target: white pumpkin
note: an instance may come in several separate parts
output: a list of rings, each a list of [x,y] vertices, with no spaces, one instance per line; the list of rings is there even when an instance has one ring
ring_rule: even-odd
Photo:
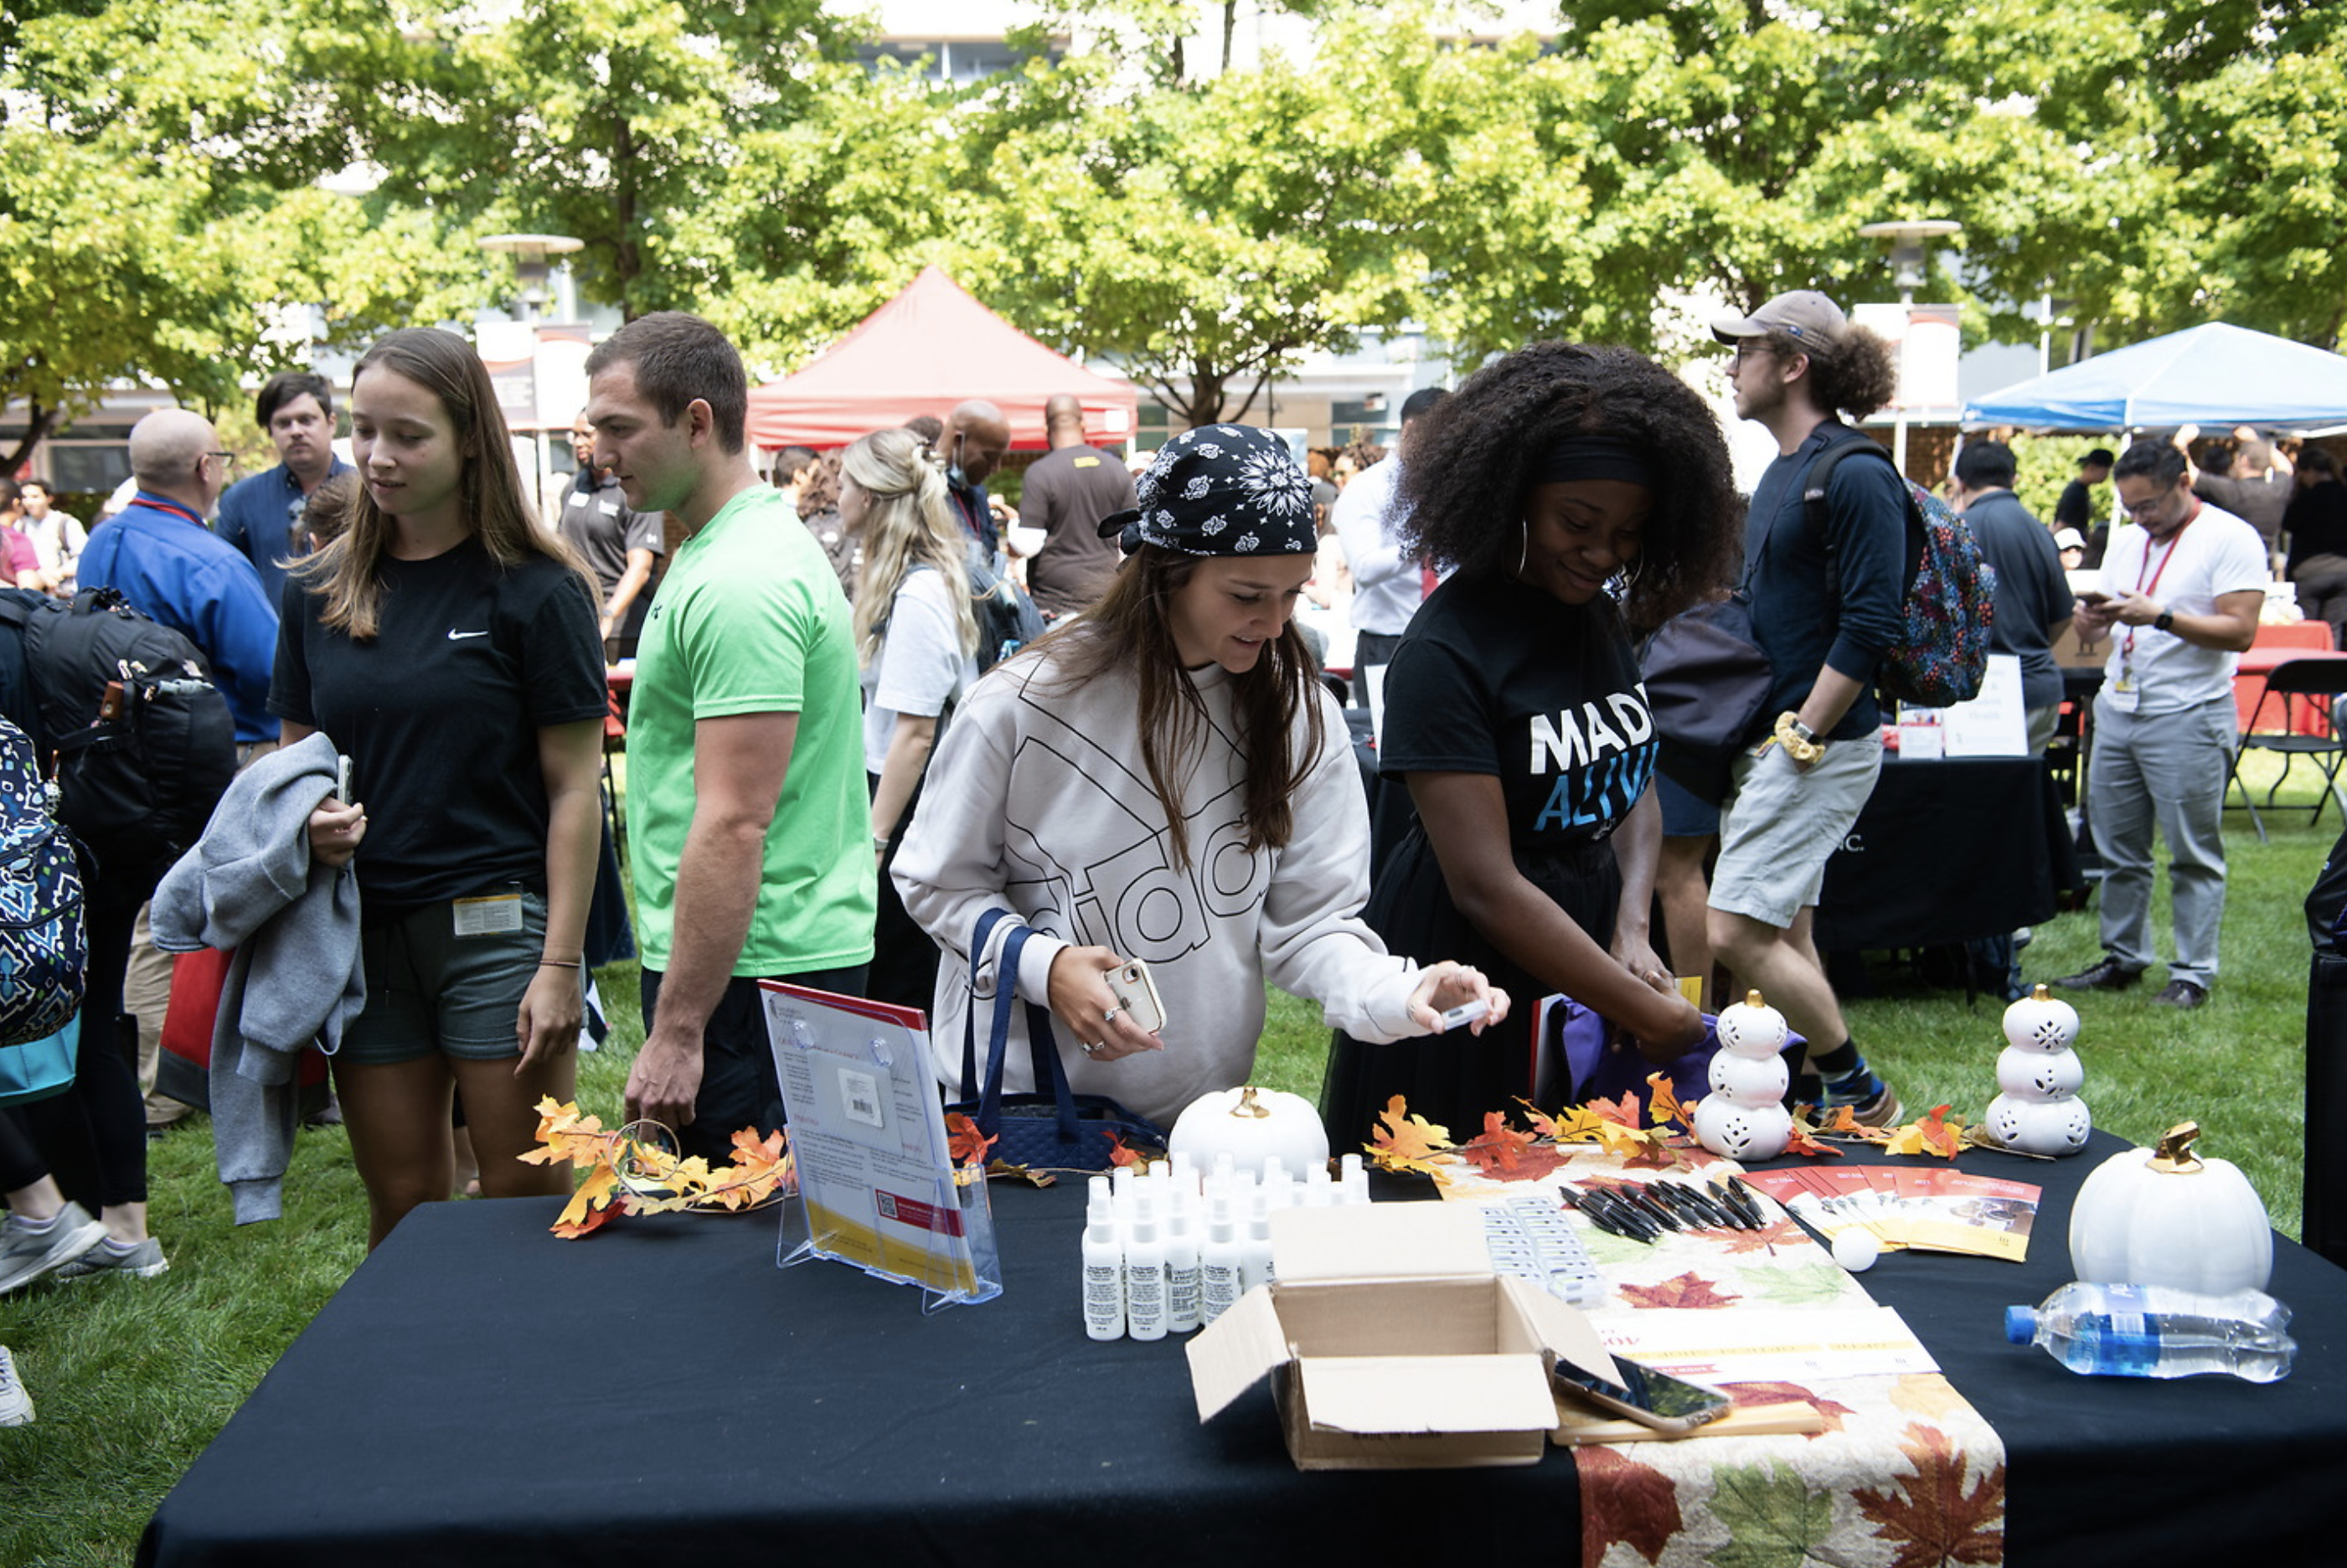
[[[2070,1096],[2046,1102],[2014,1094],[2000,1094],[1989,1105],[1985,1119],[1991,1132],[2000,1143],[2026,1153],[2045,1156],[2065,1156],[2083,1149],[2092,1131],[2091,1113],[2084,1102]]]
[[[2200,1129],[2188,1122],[2171,1129],[2154,1150],[2135,1148],[2112,1156],[2091,1173],[2073,1205],[2069,1239],[2075,1276],[2080,1281],[2163,1286],[2211,1295],[2266,1287],[2272,1267],[2272,1235],[2262,1202],[2236,1165],[2220,1159],[2198,1159],[2190,1147]]]
[[[2065,1050],[2049,1053],[2029,1047],[2011,1046],[2000,1053],[1996,1067],[1997,1086],[2006,1094],[2036,1099],[2041,1101],[2075,1095],[2082,1086],[2084,1078],[2083,1063],[2075,1051]]]
[[[1276,1159],[1286,1171],[1299,1174],[1316,1166],[1326,1168],[1329,1156],[1329,1141],[1315,1105],[1294,1093],[1249,1086],[1202,1094],[1181,1112],[1169,1135],[1169,1153],[1186,1154],[1197,1170],[1212,1170],[1218,1154],[1229,1153],[1235,1169],[1251,1170],[1262,1178],[1270,1162]]]
[[[1756,1106],[1740,1105],[1719,1094],[1710,1094],[1697,1103],[1693,1125],[1698,1142],[1710,1152],[1738,1161],[1769,1159],[1782,1153],[1790,1142],[1792,1124],[1789,1113],[1779,1102]]]
[[[2055,1053],[2071,1049],[2081,1029],[2077,1011],[2067,1002],[2051,997],[2046,985],[2035,985],[2032,996],[2011,1003],[2003,1016],[2003,1030],[2012,1048]]]
[[[1750,989],[1744,1002],[1728,1005],[1718,1013],[1714,1029],[1723,1049],[1738,1055],[1754,1058],[1775,1055],[1782,1050],[1790,1039],[1789,1026],[1781,1012],[1767,1004],[1758,989]]]
[[[1789,1081],[1788,1070],[1781,1055],[1757,1058],[1732,1054],[1724,1050],[1714,1053],[1707,1070],[1710,1089],[1748,1105],[1782,1101]]]

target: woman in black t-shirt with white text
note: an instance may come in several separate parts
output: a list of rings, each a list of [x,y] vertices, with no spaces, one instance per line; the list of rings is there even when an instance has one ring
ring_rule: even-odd
[[[1631,640],[1714,590],[1724,578],[1734,535],[1734,499],[1725,441],[1703,401],[1669,373],[1629,351],[1550,343],[1527,348],[1484,369],[1414,426],[1398,484],[1394,526],[1407,548],[1451,572],[1416,614],[1386,673],[1379,772],[1406,784],[1414,811],[1381,814],[1380,830],[1403,818],[1397,842],[1380,842],[1367,919],[1396,953],[1452,953],[1518,999],[1521,1024],[1467,1041],[1368,1043],[1337,1035],[1322,1104],[1333,1145],[1354,1147],[1396,1093],[1434,1122],[1471,1128],[1532,1090],[1534,999],[1562,991],[1628,1031],[1653,1060],[1669,1061],[1703,1038],[1701,1014],[1680,996],[1646,938],[1661,822],[1650,785],[1657,745]]]
[[[416,1204],[448,1197],[452,1187],[451,1093],[460,1091],[486,1196],[567,1193],[569,1172],[517,1162],[534,1144],[538,1099],[571,1097],[582,1005],[581,943],[597,850],[604,681],[595,602],[583,573],[563,545],[531,517],[490,378],[470,344],[451,333],[416,328],[389,333],[358,364],[351,404],[354,456],[364,488],[345,534],[296,565],[286,589],[270,709],[282,720],[286,744],[323,731],[352,762],[350,804],[324,801],[311,818],[313,855],[332,865],[355,859],[363,907],[366,1009],[344,1033],[333,1071],[356,1163],[369,1195],[372,1247]]]

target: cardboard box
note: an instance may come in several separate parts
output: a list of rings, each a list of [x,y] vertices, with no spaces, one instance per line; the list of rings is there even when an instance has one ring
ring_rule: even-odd
[[[1301,1470],[1467,1467],[1538,1462],[1559,1417],[1548,1374],[1559,1357],[1616,1381],[1619,1375],[1595,1330],[1576,1308],[1521,1280],[1492,1274],[1481,1217],[1472,1205],[1425,1203],[1280,1211],[1272,1220],[1276,1282],[1252,1291],[1186,1345],[1199,1419],[1210,1419],[1268,1376],[1291,1456]]]

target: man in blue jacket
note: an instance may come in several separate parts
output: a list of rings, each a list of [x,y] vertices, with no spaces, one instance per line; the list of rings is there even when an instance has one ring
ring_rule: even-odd
[[[1774,685],[1745,753],[1734,764],[1709,899],[1708,930],[1715,951],[1744,985],[1758,988],[1809,1042],[1808,1067],[1796,1096],[1829,1109],[1849,1106],[1868,1125],[1894,1125],[1901,1111],[1899,1098],[1868,1066],[1850,1035],[1809,936],[1826,862],[1843,840],[1870,794],[1881,764],[1880,714],[1873,689],[1877,665],[1897,634],[1905,568],[1907,495],[1893,465],[1862,450],[1836,462],[1818,517],[1804,497],[1812,466],[1830,447],[1872,442],[1837,415],[1863,419],[1892,398],[1896,377],[1888,345],[1820,293],[1804,290],[1774,297],[1754,313],[1717,322],[1714,335],[1736,350],[1729,374],[1737,413],[1774,436],[1780,454],[1753,491],[1745,547],[1755,635],[1775,671]]]
[[[353,470],[332,451],[335,429],[332,384],[323,375],[303,372],[282,372],[266,381],[256,398],[256,421],[269,436],[281,459],[279,466],[235,483],[220,500],[216,532],[253,563],[272,608],[281,602],[287,559],[299,553],[300,525],[310,497],[331,475]]]

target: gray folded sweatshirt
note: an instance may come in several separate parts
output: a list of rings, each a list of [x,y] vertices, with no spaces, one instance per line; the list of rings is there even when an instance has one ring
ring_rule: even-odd
[[[236,948],[215,1020],[209,1079],[219,1176],[231,1188],[238,1225],[277,1218],[298,1117],[294,1071],[299,1051],[315,1042],[330,1055],[338,1048],[344,1026],[364,1008],[365,991],[360,952],[360,895],[354,872],[311,860],[308,819],[336,785],[337,749],[323,734],[315,733],[254,763],[233,779],[198,843],[168,872],[155,892],[149,926],[157,947],[167,951]]]

